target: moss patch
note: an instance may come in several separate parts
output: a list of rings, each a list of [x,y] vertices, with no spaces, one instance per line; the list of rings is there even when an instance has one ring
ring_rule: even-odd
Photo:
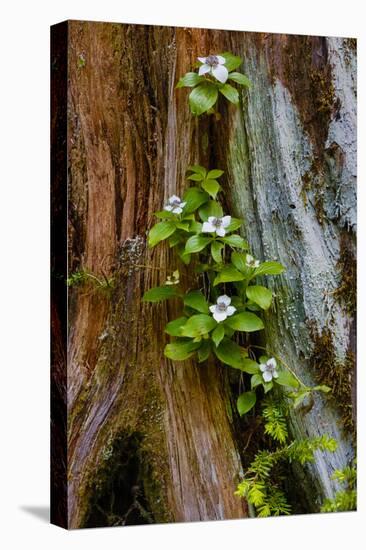
[[[356,260],[354,252],[354,246],[352,240],[352,235],[347,232],[343,232],[341,237],[340,246],[340,256],[337,265],[341,278],[340,285],[334,293],[335,298],[344,305],[349,315],[354,316],[356,311],[357,290],[357,269]]]
[[[273,80],[278,77],[290,92],[299,114],[303,126],[313,143],[315,156],[322,159],[330,121],[332,117],[336,103],[334,86],[332,79],[332,72],[328,57],[327,41],[324,37],[287,35],[275,35],[266,43],[269,48],[268,58],[272,63],[270,76]],[[276,51],[276,55],[273,55],[272,51]]]
[[[341,413],[341,426],[355,438],[355,428],[354,417],[352,403],[352,389],[355,366],[355,358],[352,351],[348,351],[344,361],[340,362],[335,355],[331,332],[328,328],[324,328],[320,335],[316,331],[315,327],[310,327],[311,334],[314,344],[314,348],[310,360],[310,364],[312,369],[315,374],[315,378],[320,384],[324,384],[332,388],[329,397],[335,402]]]

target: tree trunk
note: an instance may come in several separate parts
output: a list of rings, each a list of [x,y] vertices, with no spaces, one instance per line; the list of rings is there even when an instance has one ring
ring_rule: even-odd
[[[325,383],[333,389],[331,399],[318,392],[312,407],[304,407],[291,417],[294,436],[310,437],[328,433],[338,441],[338,450],[333,454],[318,454],[314,465],[309,466],[307,479],[300,479],[306,508],[315,512],[324,497],[332,497],[338,486],[330,478],[335,468],[343,468],[354,456],[353,443],[356,421],[355,357],[356,217],[356,60],[355,41],[351,39],[234,33],[231,49],[244,58],[244,71],[254,83],[241,112],[232,109],[217,131],[215,142],[219,144],[221,165],[227,172],[231,211],[246,218],[245,233],[257,258],[278,259],[286,268],[285,274],[269,282],[276,296],[273,312],[266,314],[265,340],[269,348],[279,355],[309,384]]]
[[[164,269],[174,269],[176,260],[167,246],[148,250],[145,237],[153,222],[153,214],[172,193],[183,194],[187,165],[194,163],[226,169],[224,185],[231,214],[245,218],[244,232],[259,259],[279,259],[288,270],[274,285],[276,310],[266,317],[266,340],[270,348],[282,356],[308,383],[321,380],[341,392],[346,406],[349,391],[353,394],[354,320],[355,174],[355,97],[354,82],[355,54],[352,42],[346,40],[148,26],[68,22],[68,212],[69,274],[83,268],[103,282],[113,278],[113,287],[89,284],[69,289],[68,396],[68,527],[237,518],[248,516],[247,504],[233,495],[242,470],[243,441],[238,437],[227,370],[213,363],[197,365],[194,361],[175,363],[164,358],[164,324],[178,312],[176,304],[153,306],[140,302],[144,291],[165,281]],[[254,84],[248,93],[243,93],[240,107],[220,105],[222,119],[218,122],[207,116],[195,118],[189,112],[186,90],[174,90],[179,77],[191,69],[198,55],[227,50],[245,58],[244,70]],[[329,480],[334,467],[344,466],[353,453],[349,426],[339,429],[340,410],[333,401],[317,397],[311,411],[301,410],[292,416],[293,431],[298,435],[331,433],[342,443],[333,457],[319,455],[303,481],[306,495],[304,509],[312,512],[316,500],[334,494],[335,484]],[[189,269],[184,275],[189,288]]]

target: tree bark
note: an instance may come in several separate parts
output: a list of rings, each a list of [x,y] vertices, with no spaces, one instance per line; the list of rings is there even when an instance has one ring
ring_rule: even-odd
[[[333,497],[338,485],[330,479],[334,469],[344,467],[354,456],[354,439],[356,420],[355,360],[356,224],[356,45],[353,39],[236,33],[232,38],[232,50],[244,58],[244,70],[253,84],[241,111],[231,110],[225,118],[226,137],[219,128],[216,137],[224,170],[226,166],[231,211],[246,218],[245,233],[256,256],[262,259],[278,259],[286,268],[285,274],[268,282],[275,293],[274,310],[265,315],[265,342],[308,384],[325,383],[332,388],[331,398],[317,393],[312,408],[306,406],[291,415],[294,436],[310,437],[328,433],[338,441],[338,450],[332,455],[319,453],[314,464],[308,467],[307,479],[300,478],[306,509],[315,511],[324,496]]]
[[[320,379],[336,383],[345,374],[353,377],[354,314],[348,266],[354,260],[355,234],[355,53],[352,42],[338,39],[70,21],[68,25],[68,158],[69,274],[83,268],[101,279],[114,277],[114,289],[105,293],[93,285],[69,288],[68,401],[68,524],[70,528],[131,521],[139,509],[139,522],[188,521],[247,517],[247,504],[233,495],[243,467],[239,451],[243,448],[234,424],[231,393],[226,369],[215,364],[197,365],[193,360],[175,364],[164,357],[164,324],[178,312],[176,304],[153,306],[140,302],[144,291],[165,281],[164,269],[176,268],[175,258],[167,247],[149,250],[146,245],[146,233],[154,222],[152,215],[172,193],[182,194],[185,188],[185,172],[188,164],[197,163],[226,170],[223,183],[229,212],[245,219],[244,232],[259,259],[280,259],[288,271],[272,284],[276,295],[275,310],[266,316],[266,342],[310,383]],[[197,56],[227,50],[244,57],[244,71],[254,84],[248,93],[242,93],[240,108],[220,103],[221,121],[206,116],[194,119],[189,111],[186,90],[174,90],[179,77],[192,68]],[[319,455],[304,479],[306,510],[313,511],[317,499],[334,494],[335,484],[329,480],[333,467],[344,466],[353,453],[349,433],[338,427],[340,415],[333,401],[317,397],[311,410],[292,414],[293,431],[296,435],[331,433],[342,443],[333,457]],[[119,483],[129,494],[121,505],[126,515],[124,520],[104,508],[115,472]],[[121,456],[134,483],[135,488],[125,485]],[[328,345],[326,357],[320,357],[325,339]],[[344,382],[350,392],[353,378]],[[185,271],[188,289],[190,272]]]

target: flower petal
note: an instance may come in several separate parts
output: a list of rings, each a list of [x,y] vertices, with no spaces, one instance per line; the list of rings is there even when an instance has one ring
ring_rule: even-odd
[[[216,79],[220,81],[221,83],[225,83],[228,77],[228,72],[227,68],[223,65],[218,65],[212,69],[212,73]]]
[[[231,298],[225,294],[226,295],[222,295],[217,298],[217,304],[221,304],[221,303],[225,305],[225,306],[229,306],[229,305],[231,302]]]
[[[211,313],[214,313],[216,310],[216,305],[212,305],[208,307],[210,308],[209,309]]]
[[[272,374],[272,375],[274,378],[278,378],[278,373],[275,369]]]
[[[172,195],[168,200],[169,203],[171,204],[175,202],[180,202],[180,198],[178,196],[174,195]]]
[[[231,221],[231,219],[232,219],[230,215],[229,215],[222,217],[222,224],[224,228],[228,227],[230,225]]]
[[[208,222],[204,222],[202,226],[202,232],[215,232],[216,228],[212,224]]]
[[[248,254],[246,256],[246,262],[247,264],[252,262],[254,259],[252,255]]]
[[[266,364],[262,363],[260,363],[259,367],[262,372],[265,372],[267,367],[266,368]]]
[[[217,236],[218,234],[220,237],[224,237],[226,233],[225,229],[223,227],[214,228],[216,229]]]
[[[206,63],[206,59],[208,58],[205,57],[198,57],[197,59],[202,63]]]
[[[213,223],[216,219],[216,217],[214,216],[209,216],[208,218],[208,222],[211,223]]]
[[[218,322],[224,321],[227,317],[227,314],[225,310],[225,312],[221,312],[216,310],[213,315],[213,318]]]
[[[184,208],[187,203],[188,202],[181,202],[180,206],[182,207],[180,208]]]
[[[199,67],[199,72],[197,73],[201,76],[211,71],[211,67],[208,65],[204,64]]]
[[[182,213],[183,209],[180,207],[176,207],[171,211],[174,213],[178,214]]]
[[[271,367],[275,368],[277,367],[277,363],[275,359],[276,358],[270,358],[267,362],[266,364]]]
[[[219,55],[216,56],[216,57],[220,65],[221,63],[221,65],[225,64],[226,61],[224,57]]]
[[[173,206],[172,206],[168,204],[169,205],[164,206],[164,210],[168,211],[172,211],[173,210]]]
[[[272,373],[267,371],[264,371],[262,375],[265,382],[270,382],[272,379]]]
[[[236,310],[237,309],[233,306],[229,305],[226,310],[227,315],[230,316],[234,314]]]

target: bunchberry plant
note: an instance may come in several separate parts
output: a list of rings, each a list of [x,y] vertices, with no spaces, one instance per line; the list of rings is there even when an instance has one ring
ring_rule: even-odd
[[[188,72],[178,81],[177,88],[188,87],[193,88],[189,96],[189,103],[192,114],[198,116],[206,112],[209,114],[216,112],[214,108],[220,94],[233,104],[238,104],[240,98],[238,89],[227,81],[240,86],[249,87],[251,84],[248,78],[240,72],[236,71],[242,63],[242,59],[229,52],[224,53],[215,55],[210,54],[206,57],[198,57],[198,72]]]
[[[255,259],[239,230],[243,222],[223,209],[221,200],[223,189],[219,181],[225,172],[216,168],[210,170],[200,165],[188,166],[186,177],[191,184],[181,197],[176,195],[169,196],[155,216],[159,221],[149,230],[148,245],[154,247],[165,241],[176,253],[173,266],[163,285],[146,291],[142,300],[153,303],[171,299],[181,302],[181,312],[179,317],[168,322],[164,330],[171,338],[164,350],[165,356],[174,361],[195,360],[201,363],[212,358],[241,372],[241,384],[246,390],[237,396],[237,412],[241,416],[257,409],[264,425],[264,436],[273,440],[268,449],[259,450],[235,493],[246,498],[258,516],[289,514],[291,509],[281,485],[281,477],[275,474],[282,463],[295,460],[303,464],[314,459],[314,451],[334,451],[337,443],[326,435],[317,438],[288,441],[287,419],[289,407],[300,407],[306,399],[311,403],[313,391],[329,392],[330,388],[324,385],[309,387],[299,377],[281,358],[266,347],[250,344],[250,334],[263,331],[264,323],[261,312],[270,310],[274,295],[266,285],[266,278],[281,275],[285,269],[278,261]],[[177,88],[190,87],[189,103],[192,114],[214,113],[219,93],[235,104],[240,100],[238,90],[227,81],[247,87],[251,84],[245,75],[236,71],[243,60],[230,52],[198,58],[198,72],[188,72],[178,81]],[[189,276],[175,264],[179,261],[186,266],[190,264]]]
[[[149,246],[153,247],[166,240],[171,248],[176,249],[180,260],[185,264],[194,263],[196,285],[184,291],[177,269],[173,270],[162,286],[151,289],[144,294],[144,301],[157,302],[168,299],[177,299],[181,301],[181,315],[167,324],[165,331],[173,338],[163,351],[167,357],[177,361],[196,356],[199,363],[205,361],[212,355],[225,364],[250,375],[249,390],[238,396],[237,407],[241,416],[254,407],[259,389],[267,393],[278,385],[292,390],[286,395],[294,400],[315,390],[329,391],[327,387],[309,388],[275,355],[260,355],[257,361],[253,346],[243,345],[243,335],[263,330],[264,324],[259,312],[271,308],[273,296],[272,291],[262,284],[258,284],[259,277],[280,275],[285,268],[276,261],[261,262],[250,254],[248,244],[238,232],[243,221],[224,212],[217,195],[223,191],[218,181],[223,175],[223,170],[214,169],[209,171],[198,165],[188,167],[187,179],[197,184],[187,189],[182,198],[174,195],[167,200],[163,210],[154,214],[161,220],[149,231]]]

